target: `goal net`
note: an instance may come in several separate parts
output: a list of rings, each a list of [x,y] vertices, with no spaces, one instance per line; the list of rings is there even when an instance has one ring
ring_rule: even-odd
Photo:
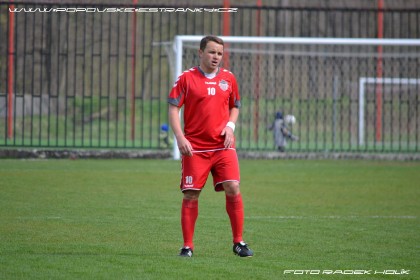
[[[420,39],[372,39],[251,37],[221,36],[225,43],[223,66],[234,73],[238,81],[241,97],[242,108],[235,133],[237,137],[237,148],[249,150],[274,150],[273,133],[268,129],[273,121],[277,112],[294,115],[297,121],[291,128],[292,132],[299,137],[299,141],[289,143],[287,149],[293,151],[371,151],[392,149],[396,145],[405,149],[417,148],[420,137],[420,116],[419,105],[420,85],[417,81],[420,76]],[[203,36],[175,36],[171,61],[174,69],[173,76],[174,80],[186,69],[199,64],[198,56],[199,42]],[[175,158],[180,157],[175,146]]]

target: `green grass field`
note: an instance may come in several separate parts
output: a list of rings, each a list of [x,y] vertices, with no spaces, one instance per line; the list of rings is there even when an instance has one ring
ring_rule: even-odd
[[[225,210],[224,194],[214,192],[209,183],[201,195],[195,240],[195,255],[191,260],[177,257],[182,241],[180,222],[181,193],[178,188],[180,162],[170,160],[3,160],[0,165],[0,279],[415,279],[420,279],[420,184],[420,162],[300,160],[241,160],[241,187],[245,205],[245,238],[255,252],[255,257],[244,259],[234,256],[232,252],[230,226]],[[334,270],[369,270],[371,275],[285,275],[285,270]],[[391,275],[373,274],[386,270],[410,270],[408,275]]]

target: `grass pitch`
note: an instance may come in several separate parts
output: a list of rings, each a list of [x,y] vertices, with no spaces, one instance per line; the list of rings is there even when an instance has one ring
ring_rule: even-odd
[[[178,188],[181,163],[171,160],[0,160],[0,279],[7,279],[420,279],[420,273],[420,205],[420,163],[416,162],[266,160],[241,160],[241,187],[245,205],[245,238],[255,252],[255,257],[244,259],[234,256],[232,252],[230,225],[225,209],[224,195],[213,191],[210,177],[200,199],[199,214],[196,229],[194,258],[188,259],[176,257],[182,242],[180,222],[181,193]],[[314,275],[328,270],[333,272],[361,270],[371,272],[366,275]],[[382,275],[383,271],[400,273],[409,270],[408,275]],[[299,270],[303,275],[285,274],[286,270]]]

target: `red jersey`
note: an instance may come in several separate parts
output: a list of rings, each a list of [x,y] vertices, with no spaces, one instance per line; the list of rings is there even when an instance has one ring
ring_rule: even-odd
[[[199,67],[194,67],[180,74],[169,95],[168,102],[173,105],[180,107],[184,106],[184,132],[185,136],[192,146],[195,151],[210,150],[224,148],[224,136],[220,135],[229,120],[230,110],[232,107],[240,108],[240,97],[235,76],[227,70],[220,67],[214,78],[207,78]]]

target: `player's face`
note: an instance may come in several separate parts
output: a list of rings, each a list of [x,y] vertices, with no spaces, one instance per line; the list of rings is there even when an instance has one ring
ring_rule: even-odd
[[[223,45],[221,45],[215,42],[211,41],[209,42],[208,42],[205,49],[203,50],[199,50],[200,64],[201,69],[206,73],[212,73],[216,71],[221,61],[223,54]]]

